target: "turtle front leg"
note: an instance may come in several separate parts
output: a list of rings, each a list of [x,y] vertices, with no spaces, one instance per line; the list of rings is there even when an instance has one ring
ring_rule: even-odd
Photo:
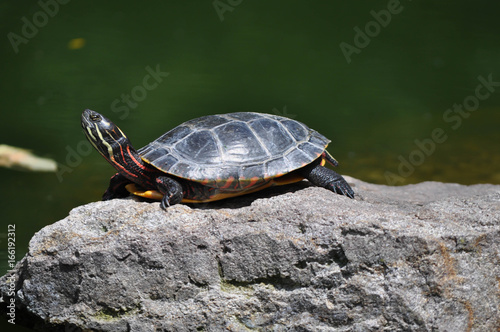
[[[131,182],[122,175],[120,173],[116,173],[113,177],[111,177],[109,186],[103,195],[102,198],[103,201],[110,200],[116,198],[123,198],[129,196],[130,193],[126,190],[125,186]]]
[[[323,187],[332,191],[338,194],[344,195],[352,199],[355,195],[353,190],[346,181],[341,175],[332,170],[322,166],[318,163],[304,168],[302,175],[312,183],[317,186]]]
[[[164,195],[161,201],[161,208],[165,210],[170,206],[177,204],[181,202],[184,195],[182,187],[180,183],[169,177],[165,176],[160,176],[156,177],[157,189]]]

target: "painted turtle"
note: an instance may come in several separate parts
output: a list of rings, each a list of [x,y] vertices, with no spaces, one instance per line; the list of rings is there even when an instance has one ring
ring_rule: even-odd
[[[167,132],[151,143],[136,151],[124,133],[113,123],[101,114],[87,109],[82,114],[82,126],[89,141],[118,172],[111,178],[109,187],[103,195],[103,200],[125,197],[132,193],[140,196],[161,200],[161,207],[165,209],[171,205],[183,202],[208,202],[258,191],[273,185],[280,185],[296,182],[305,178],[315,185],[324,187],[334,192],[354,198],[354,192],[342,176],[324,166],[326,161],[334,166],[338,165],[337,161],[325,150],[330,140],[300,122],[276,115],[246,112],[206,116],[188,121]]]

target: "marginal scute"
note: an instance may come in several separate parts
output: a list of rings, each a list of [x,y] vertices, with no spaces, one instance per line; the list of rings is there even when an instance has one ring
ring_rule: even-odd
[[[215,183],[217,179],[217,178],[221,178],[225,179],[238,174],[232,170],[228,170],[222,169],[218,166],[214,166],[212,167],[200,167],[199,170],[199,175],[195,177],[198,178],[202,178],[210,180],[208,185]],[[224,177],[220,176],[224,173]]]
[[[213,169],[216,171],[217,175],[215,175],[216,182],[216,188],[220,188],[224,186],[227,179],[232,178],[236,180],[235,183],[238,183],[239,175],[237,171],[234,167],[224,167],[220,169]]]
[[[291,171],[289,164],[284,158],[285,157],[281,157],[266,162],[265,164],[266,174],[280,175],[284,173],[287,173]]]
[[[305,154],[305,153],[298,149],[293,149],[283,157],[291,164],[299,166],[295,168],[299,168],[306,164],[307,164],[315,160],[311,158]]]
[[[240,178],[239,181],[241,188],[244,189],[254,188],[264,184],[267,181],[263,178],[261,177],[254,177],[249,179],[247,178]]]
[[[218,187],[226,185],[225,180],[233,176],[236,182],[230,185],[231,189],[243,188],[252,183],[258,184],[260,179],[264,182],[272,178],[292,171],[312,162],[323,152],[330,141],[322,135],[297,121],[275,115],[246,112],[206,116],[190,120],[171,130],[138,151],[145,161],[168,174],[182,178],[205,183],[209,186]]]
[[[248,179],[256,177],[260,177],[261,178],[265,177],[265,168],[263,162],[258,164],[242,166],[239,173],[239,178],[244,179]]]
[[[307,141],[312,144],[315,145],[320,148],[322,147],[323,150],[330,142],[330,140],[329,140],[321,134],[315,131],[313,131],[312,130],[311,135]]]
[[[151,153],[144,156],[143,155],[143,160],[147,161],[148,162],[152,160],[156,161],[155,162],[154,166],[166,172],[170,172],[170,169],[176,165],[179,161],[180,160],[171,154],[165,154],[157,158],[151,158],[155,156]]]
[[[197,166],[196,165],[188,164],[184,162],[178,162],[169,169],[168,173],[171,174],[175,175],[176,174],[184,174],[195,173],[195,168],[197,168]]]
[[[164,165],[165,168],[162,167],[165,171],[167,167],[172,165],[179,160],[173,156],[170,152],[170,148],[160,147],[154,148],[153,144],[148,146],[140,150],[139,149],[139,154],[143,157],[141,158],[147,162],[155,160],[159,165]]]
[[[317,158],[323,153],[325,147],[321,148],[309,142],[305,142],[300,144],[299,144],[297,148],[310,158],[313,160]]]

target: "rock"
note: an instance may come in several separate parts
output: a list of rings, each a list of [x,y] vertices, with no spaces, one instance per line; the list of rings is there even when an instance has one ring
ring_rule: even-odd
[[[246,331],[251,330],[274,331],[492,331],[500,329],[500,185],[468,186],[433,182],[397,187],[370,184],[347,177],[354,186],[358,198],[352,200],[303,182],[217,203],[198,205],[176,205],[163,212],[157,203],[136,202],[132,198],[93,203],[73,209],[68,217],[42,229],[30,241],[28,254],[0,281],[0,291],[5,300],[9,299],[9,280],[15,279],[16,323],[42,331]]]

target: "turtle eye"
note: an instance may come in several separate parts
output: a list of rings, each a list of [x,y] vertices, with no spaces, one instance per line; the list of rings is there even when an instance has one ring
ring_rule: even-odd
[[[97,114],[93,113],[92,112],[89,116],[89,119],[94,122],[97,122],[101,120],[101,116]]]

